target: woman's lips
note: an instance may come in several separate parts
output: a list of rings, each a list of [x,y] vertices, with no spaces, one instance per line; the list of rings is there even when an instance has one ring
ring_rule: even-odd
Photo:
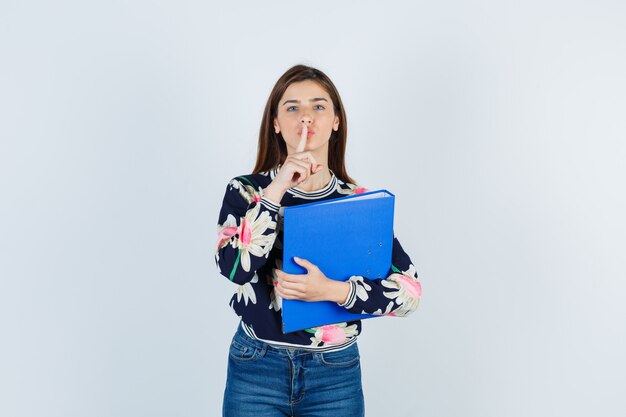
[[[307,134],[307,138],[308,138],[314,135],[315,132],[312,130],[308,130]],[[302,134],[302,130],[299,130],[298,133],[298,135],[301,135]]]

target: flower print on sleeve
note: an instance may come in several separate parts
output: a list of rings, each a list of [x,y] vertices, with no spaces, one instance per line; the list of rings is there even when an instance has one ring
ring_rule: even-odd
[[[345,303],[339,305],[354,313],[406,317],[417,309],[421,296],[422,288],[415,267],[395,236],[393,238],[392,263],[387,279],[370,279],[360,276],[352,276],[347,280],[351,285],[350,292]]]
[[[253,185],[244,184],[243,182],[235,181],[231,181],[233,188],[239,190],[240,194],[249,204],[253,202],[260,202],[263,195],[263,191],[261,187],[255,189]],[[247,181],[245,177],[238,177],[243,181]]]
[[[227,187],[218,221],[217,246],[215,254],[215,259],[219,272],[232,281],[241,285],[252,280],[257,270],[264,265],[276,237],[276,223],[279,207],[262,196],[262,189],[255,191],[253,187],[244,185],[240,180],[246,177],[239,177],[230,181]]]
[[[339,194],[348,195],[362,194],[371,191],[368,189],[351,183],[340,181],[338,181],[335,189]]]
[[[282,307],[282,298],[275,290],[275,288],[278,283],[278,279],[275,272],[272,269],[271,273],[266,276],[266,281],[267,285],[271,288],[270,293],[270,302],[268,308],[273,310],[277,312],[281,311]],[[277,269],[282,270],[282,260],[276,257],[275,265]]]
[[[241,285],[237,288],[236,292],[237,302],[241,302],[242,300],[247,307],[249,301],[252,304],[256,304],[257,300],[253,284],[258,283],[258,276],[259,275],[255,274],[252,280]]]
[[[414,266],[411,264],[408,271],[400,271],[400,273],[395,273],[380,283],[389,290],[384,292],[385,297],[395,301],[395,303],[401,307],[383,314],[395,316],[406,316],[417,309],[421,296],[421,284],[417,277]]]
[[[250,209],[240,223],[237,233],[239,237],[236,242],[235,246],[239,248],[240,252],[241,266],[245,272],[250,272],[251,262],[251,255],[257,257],[262,257],[267,255],[275,238],[274,232],[268,235],[264,234],[268,229],[275,230],[276,225],[267,211],[260,212],[261,205],[257,204],[254,208]]]

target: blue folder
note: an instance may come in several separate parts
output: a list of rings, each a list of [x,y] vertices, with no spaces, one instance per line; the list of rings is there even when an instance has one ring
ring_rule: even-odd
[[[306,259],[318,266],[327,277],[335,280],[344,281],[356,274],[371,279],[386,278],[391,268],[391,259],[393,239],[393,224],[395,196],[387,190],[378,190],[350,196],[284,208],[283,243],[283,271],[292,274],[306,274],[306,269],[295,263],[293,256]],[[378,317],[370,314],[354,314],[334,302],[327,301],[313,302],[283,299],[282,310],[283,333],[347,321]]]

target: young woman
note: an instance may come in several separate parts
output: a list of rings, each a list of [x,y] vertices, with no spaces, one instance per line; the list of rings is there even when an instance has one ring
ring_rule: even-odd
[[[413,264],[394,235],[391,268],[386,279],[352,276],[346,283],[329,279],[317,266],[305,259],[294,259],[308,271],[303,276],[282,272],[282,208],[364,192],[347,173],[344,163],[347,126],[342,101],[332,81],[319,69],[298,65],[285,72],[275,84],[266,105],[260,130],[256,165],[252,174],[236,177],[228,183],[218,221],[218,241],[215,257],[219,272],[239,286],[229,303],[241,320],[231,343],[223,408],[223,416],[312,416],[353,417],[365,415],[357,337],[361,331],[361,321],[357,320],[282,334],[281,306],[283,298],[308,301],[332,301],[354,313],[396,316],[406,316],[417,308],[421,295],[421,286]]]

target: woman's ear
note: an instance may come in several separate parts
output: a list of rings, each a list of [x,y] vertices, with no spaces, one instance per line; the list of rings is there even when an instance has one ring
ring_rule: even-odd
[[[335,117],[333,128],[334,131],[338,131],[339,123],[339,118],[340,117],[336,116]]]
[[[273,122],[275,133],[278,134],[280,133],[280,128],[279,126],[276,118],[275,117]]]

